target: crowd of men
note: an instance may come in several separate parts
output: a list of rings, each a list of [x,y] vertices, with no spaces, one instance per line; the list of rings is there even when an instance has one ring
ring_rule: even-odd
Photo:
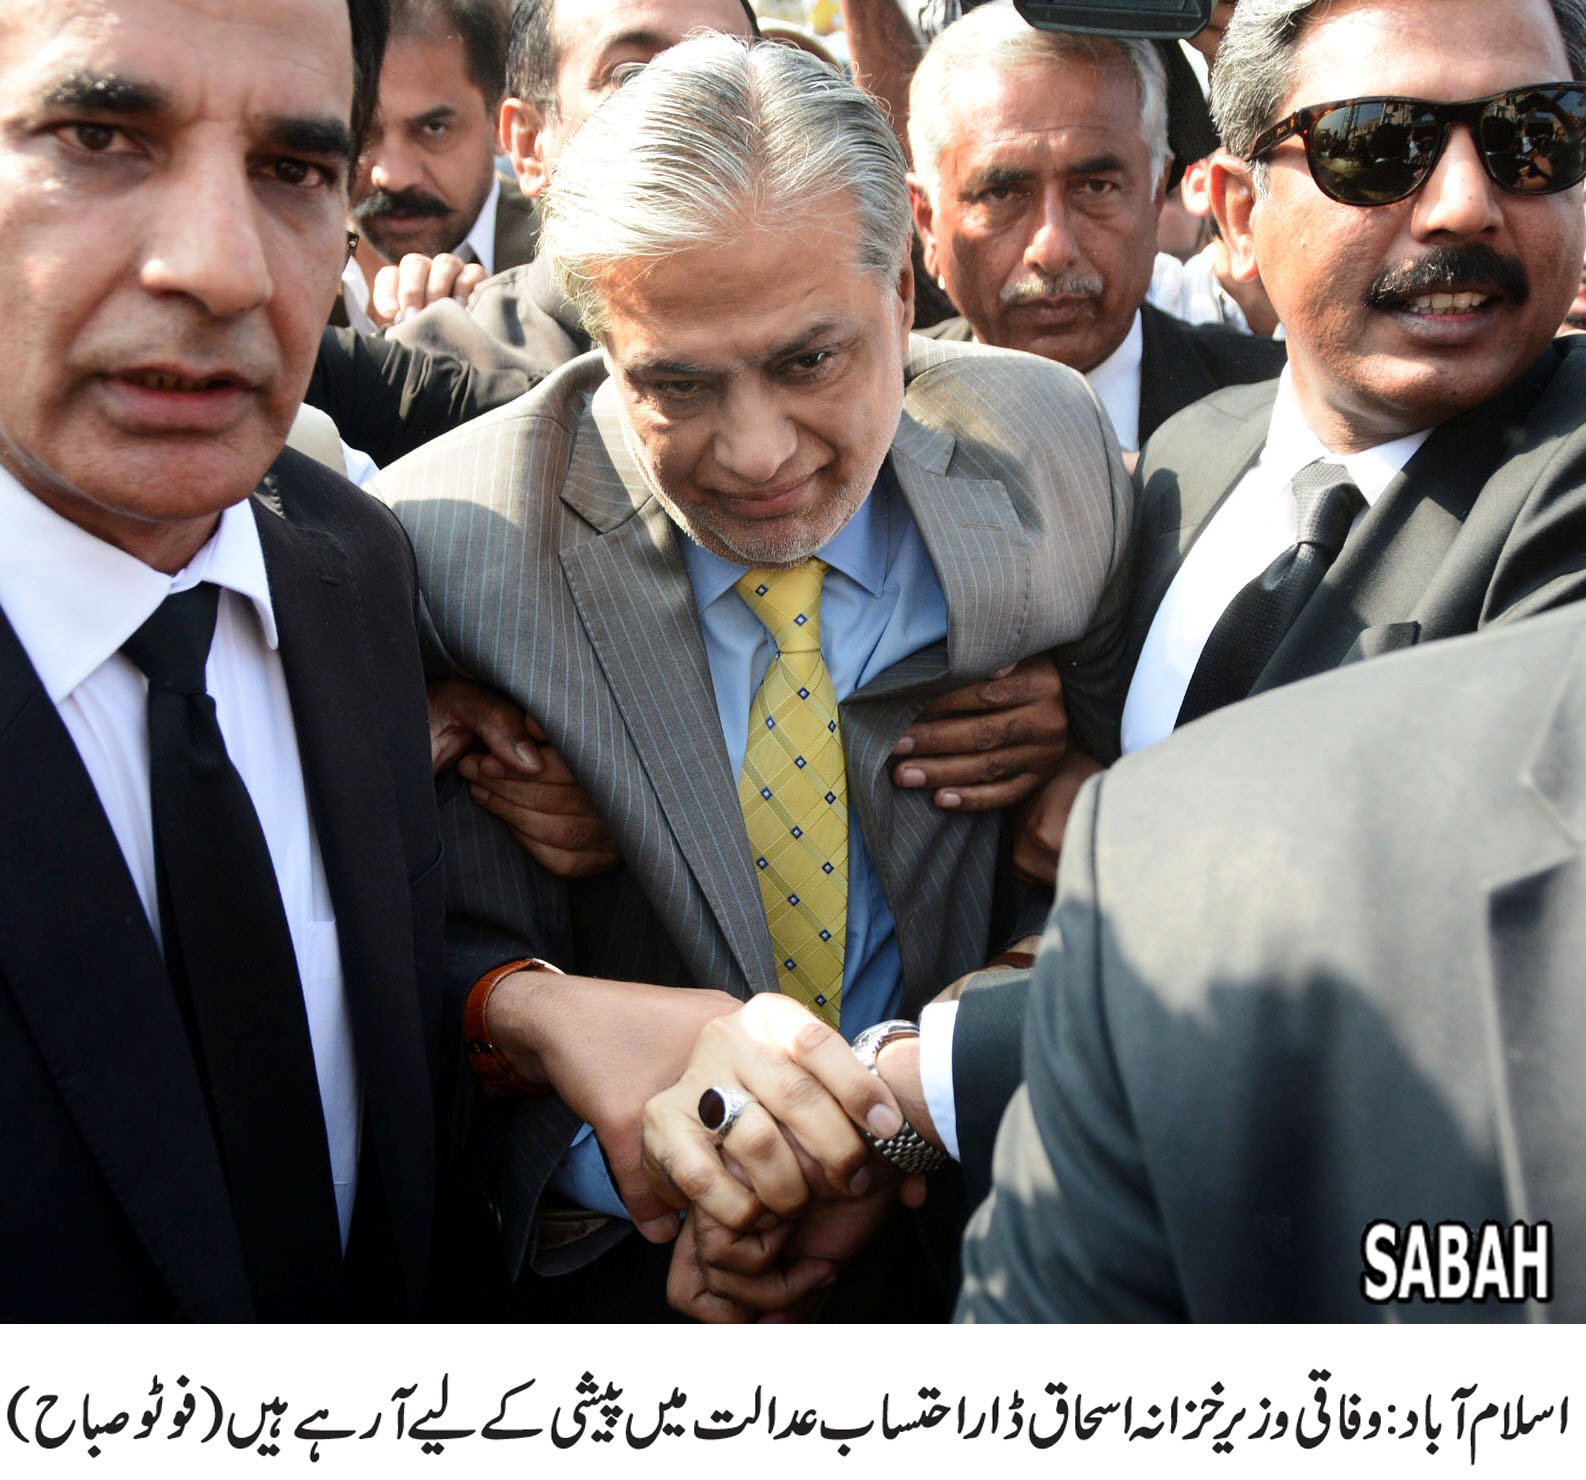
[[[1179,159],[1203,102],[1176,47],[1033,28],[1008,0],[946,14],[923,45],[893,0],[846,0],[854,69],[768,38],[738,0],[0,0],[0,214],[13,364],[0,389],[0,1031],[3,1319],[944,1320],[1586,1318],[1586,1182],[1567,1148],[1586,1119],[1586,1013],[1573,977],[1586,949],[1586,355],[1566,333],[1586,249],[1586,0],[1238,0],[1203,35],[1217,148]],[[1151,302],[1168,184],[1193,162],[1216,219],[1218,292],[1271,306],[1280,338],[1179,319]],[[1488,1263],[1463,1304],[1425,1280],[1373,1295],[1365,1230],[1458,1227]],[[1516,1252],[1544,1224],[1553,1250],[1540,1279]],[[1479,1231],[1511,1229],[1512,1279]],[[918,271],[957,313],[929,322]]]

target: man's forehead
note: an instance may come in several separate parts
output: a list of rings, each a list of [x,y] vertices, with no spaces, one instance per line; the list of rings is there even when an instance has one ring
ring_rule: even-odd
[[[750,33],[747,17],[740,0],[556,0],[553,11],[553,26],[563,65],[583,69],[596,65],[602,53],[623,45],[655,52],[663,50],[699,30],[715,30],[747,37]]]
[[[1481,96],[1525,83],[1558,80],[1570,76],[1568,57],[1549,0],[1459,0],[1435,5],[1415,0],[1334,0],[1308,15],[1292,56],[1292,85],[1279,113],[1310,104],[1351,97],[1412,96],[1451,100]]]
[[[478,99],[481,107],[491,106],[469,74],[467,50],[460,35],[421,31],[390,37],[381,74],[380,100],[383,110],[399,103],[398,112],[419,113],[442,102],[461,102],[465,93],[469,102]]]
[[[1006,70],[987,66],[964,74],[962,88],[955,84],[943,154],[958,151],[960,165],[981,163],[984,157],[1015,155],[1049,158],[1059,156],[1070,166],[1079,155],[1146,150],[1132,73],[1122,66],[1098,69],[1083,60],[1055,59]]]
[[[353,74],[348,12],[342,0],[255,0],[243,11],[224,0],[0,0],[0,67],[5,68],[10,104],[80,101],[90,94],[103,99],[112,112],[135,101],[139,111],[237,108],[260,126],[273,127],[283,118],[313,119],[345,128],[351,105]]]

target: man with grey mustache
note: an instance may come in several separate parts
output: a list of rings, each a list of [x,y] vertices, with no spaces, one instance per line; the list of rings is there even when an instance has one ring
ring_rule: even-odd
[[[1218,327],[1191,327],[1147,304],[1169,161],[1165,75],[1159,53],[1148,43],[1033,30],[1005,0],[979,7],[941,32],[926,53],[912,81],[909,131],[914,164],[910,195],[927,265],[962,316],[925,331],[932,337],[979,342],[1036,353],[1081,371],[1106,409],[1124,449],[1136,450],[1165,418],[1220,387],[1272,378],[1285,362],[1281,345]]]

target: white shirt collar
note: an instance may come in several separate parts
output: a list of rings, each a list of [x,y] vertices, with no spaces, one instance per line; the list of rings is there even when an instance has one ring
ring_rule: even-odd
[[[1084,373],[1085,379],[1106,411],[1122,448],[1131,451],[1138,450],[1140,375],[1143,353],[1143,332],[1140,312],[1137,310],[1127,334],[1117,349],[1101,363]],[[983,342],[974,334],[975,343]]]
[[[1306,421],[1293,386],[1291,370],[1287,366],[1281,373],[1266,442],[1259,465],[1285,486],[1301,468],[1319,459],[1342,464],[1368,504],[1372,506],[1429,435],[1430,428],[1345,456],[1328,450]]]
[[[1132,451],[1139,449],[1140,378],[1143,352],[1143,333],[1141,315],[1137,309],[1127,334],[1116,350],[1102,362],[1085,373],[1086,380],[1106,411],[1122,448]]]
[[[258,531],[247,499],[224,509],[215,532],[185,569],[170,577],[80,528],[33,496],[5,469],[0,469],[0,525],[7,533],[0,545],[0,602],[51,699],[58,704],[115,653],[170,593],[207,581],[237,592],[255,607],[267,646],[276,648],[278,637]]]
[[[481,208],[464,240],[463,244],[470,248],[488,276],[495,273],[494,248],[500,181],[492,172],[492,183]]]

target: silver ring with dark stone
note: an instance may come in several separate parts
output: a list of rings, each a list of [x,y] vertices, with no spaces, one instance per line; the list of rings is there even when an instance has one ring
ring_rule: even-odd
[[[754,1102],[754,1097],[738,1088],[713,1086],[703,1093],[698,1103],[698,1116],[704,1128],[720,1137],[726,1137],[746,1107]]]

